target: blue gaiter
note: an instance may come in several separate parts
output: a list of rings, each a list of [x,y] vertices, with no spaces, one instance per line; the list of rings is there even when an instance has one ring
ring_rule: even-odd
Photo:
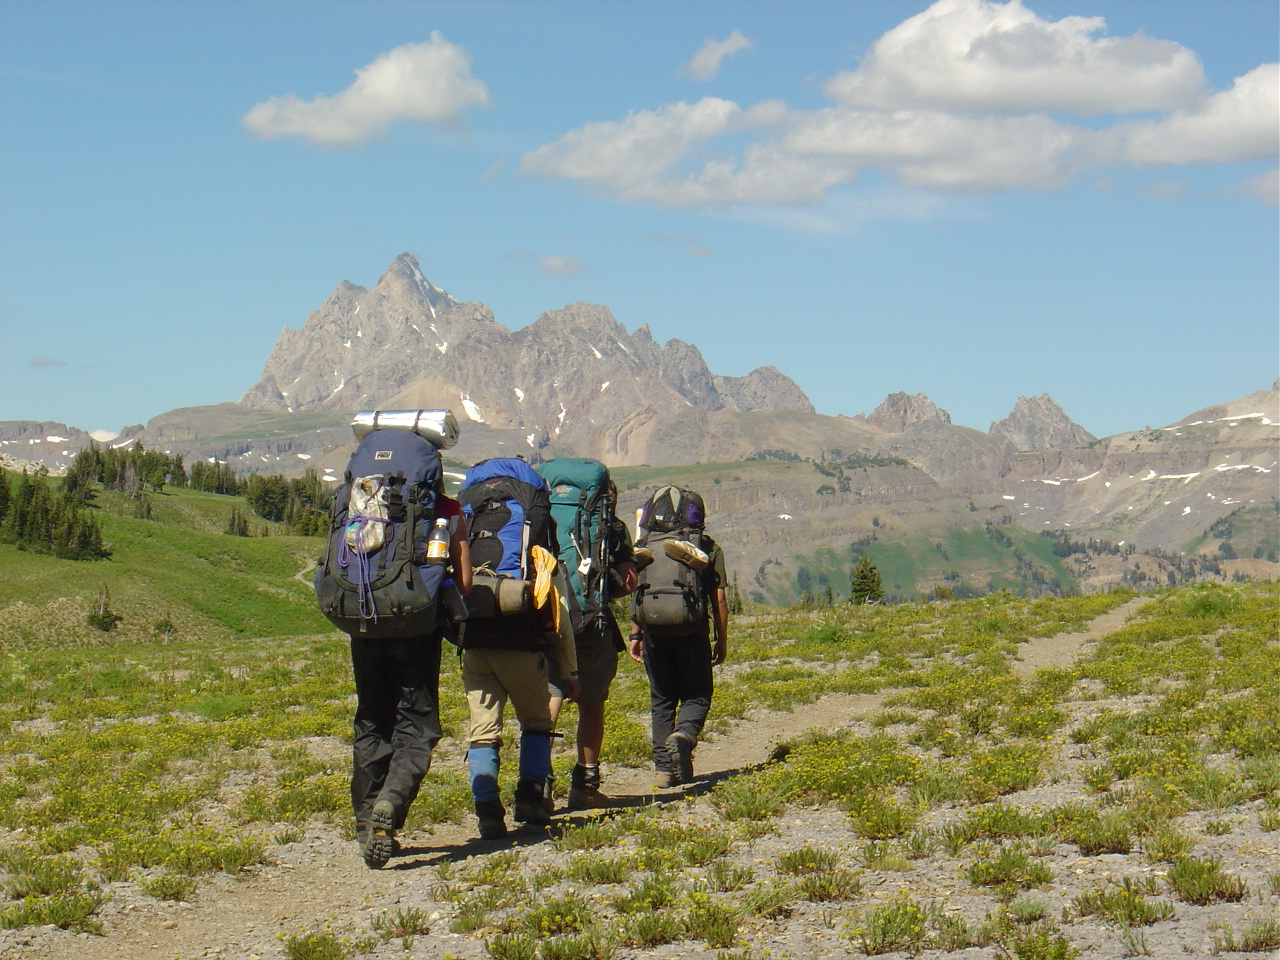
[[[472,746],[468,752],[468,763],[473,799],[477,802],[498,801],[499,797],[498,775],[500,762],[498,746]]]
[[[526,732],[521,735],[519,766],[519,780],[532,780],[541,785],[552,773],[551,760],[552,740],[547,732]]]

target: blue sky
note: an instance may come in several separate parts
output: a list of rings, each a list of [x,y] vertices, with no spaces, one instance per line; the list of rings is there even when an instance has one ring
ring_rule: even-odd
[[[1024,396],[1046,393],[1097,436],[1159,424],[1270,385],[1280,371],[1277,178],[1280,85],[1276,2],[1164,0],[749,2],[126,2],[8,1],[0,6],[0,313],[0,419],[52,420],[110,432],[178,407],[237,400],[257,379],[282,326],[299,328],[342,279],[370,287],[399,253],[414,252],[429,280],[461,300],[483,301],[512,330],[575,300],[607,305],[624,325],[698,344],[713,372],[734,376],[771,363],[796,380],[823,414],[870,412],[891,391],[924,392],[958,423],[984,430]]]

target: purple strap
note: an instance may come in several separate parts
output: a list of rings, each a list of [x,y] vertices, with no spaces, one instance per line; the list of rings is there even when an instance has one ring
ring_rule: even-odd
[[[352,551],[344,534],[340,542],[338,562],[340,567],[350,568],[354,559],[354,576],[348,576],[357,586],[358,609],[361,619],[378,621],[373,595],[368,553]],[[352,515],[353,519],[346,529],[356,528],[355,540],[359,541],[364,530],[371,523],[381,523],[389,525],[384,543],[388,542],[393,535],[390,521],[386,518],[374,517],[363,515]],[[394,558],[389,553],[388,563]],[[391,551],[394,552],[394,543],[391,543]]]

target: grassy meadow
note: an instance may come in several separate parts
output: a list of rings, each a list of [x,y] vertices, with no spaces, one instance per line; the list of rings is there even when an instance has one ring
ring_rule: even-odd
[[[1136,618],[1071,667],[1020,677],[1012,668],[1025,641],[1079,629],[1132,594],[1028,600],[1005,595],[948,603],[826,610],[741,620],[734,624],[731,662],[718,677],[712,733],[759,709],[790,710],[831,692],[883,694],[883,707],[863,730],[845,724],[798,737],[765,765],[721,780],[703,798],[617,811],[564,829],[541,860],[519,847],[441,867],[432,894],[448,913],[447,925],[505,959],[603,958],[683,940],[698,941],[728,960],[763,960],[746,942],[792,917],[808,917],[855,955],[989,947],[1022,960],[1076,956],[1081,926],[1103,921],[1138,949],[1147,931],[1209,903],[1250,903],[1248,919],[1214,934],[1223,946],[1280,942],[1280,868],[1246,874],[1222,840],[1236,831],[1280,831],[1280,651],[1276,585],[1196,586],[1153,595]],[[181,615],[215,629],[122,630],[81,642],[23,632],[0,645],[0,928],[52,925],[94,933],[102,906],[127,883],[160,900],[200,898],[203,877],[248,872],[271,862],[273,848],[320,828],[351,836],[347,791],[352,694],[345,639],[335,632],[304,632],[306,586],[293,578],[308,545],[280,537],[243,542],[189,528],[186,552],[159,530],[121,516],[109,524],[115,542],[171,558],[172,583],[163,588],[123,560],[110,596],[129,615],[154,596],[178,607],[180,586],[203,582],[207,596]],[[467,709],[447,651],[441,703],[447,738],[407,826],[409,831],[470,820],[461,743]],[[647,689],[641,672],[623,667],[611,701],[605,764],[642,767],[648,763]],[[355,957],[426,924],[404,906],[366,928],[314,930],[284,938],[287,958]],[[1145,886],[1103,882],[1064,897],[1056,870],[1066,848],[1082,861],[1122,852],[1156,866]],[[821,845],[794,840],[785,824],[805,810],[834,822],[855,841]],[[93,591],[106,574],[54,571],[22,557],[43,590],[85,575]],[[964,911],[944,911],[933,887],[939,869],[965,888]],[[216,504],[182,496],[176,506],[217,528]],[[560,783],[566,784],[572,736],[556,756]],[[888,876],[899,890],[888,900],[867,893]],[[199,580],[213,566],[234,569]]]
[[[144,494],[152,516],[138,519],[138,501],[116,492],[100,491],[94,497],[94,512],[112,556],[104,561],[68,561],[0,544],[0,651],[28,648],[96,645],[108,638],[87,624],[85,617],[105,586],[112,611],[120,618],[111,636],[143,643],[175,639],[202,640],[318,632],[329,627],[316,606],[308,577],[323,546],[319,539],[280,535],[280,527],[253,516],[250,538],[225,535],[233,508],[248,512],[242,498],[168,487],[164,492]]]
[[[1101,924],[1133,955],[1159,955],[1160,931],[1215,905],[1242,905],[1240,918],[1205,929],[1222,952],[1280,947],[1280,868],[1259,869],[1250,851],[1280,830],[1280,589],[1274,584],[1200,585],[1151,594],[1136,617],[1067,669],[1041,670],[1024,679],[1014,668],[1025,642],[1076,630],[1134,597],[1129,593],[1031,600],[1001,592],[976,600],[787,612],[736,619],[708,730],[714,737],[762,710],[792,711],[831,693],[881,695],[881,706],[867,722],[832,724],[786,743],[771,762],[721,779],[699,795],[577,819],[539,854],[519,847],[440,866],[430,895],[448,927],[500,960],[601,960],[688,940],[726,960],[764,960],[748,943],[802,921],[852,955],[929,951],[939,956],[976,946],[1022,960],[1076,957]],[[94,504],[112,559],[72,562],[0,546],[0,928],[54,927],[100,933],[103,909],[113,898],[200,899],[214,874],[244,875],[271,865],[275,850],[319,829],[351,838],[348,792],[353,695],[346,641],[316,611],[309,580],[320,541],[289,536],[254,518],[251,538],[224,534],[238,498],[169,489],[147,495],[148,520],[128,497],[100,491]],[[440,702],[446,737],[406,829],[472,821],[463,759],[466,706],[448,647]],[[425,915],[403,907],[363,927],[351,920],[282,939],[289,960],[356,957],[423,932]],[[606,767],[646,767],[650,758],[644,674],[625,659],[609,703]],[[1119,855],[1145,865],[1143,877],[1085,882],[1071,877]],[[915,545],[945,562],[995,545],[959,535]],[[85,619],[104,591],[117,623],[104,633]],[[555,762],[562,790],[572,763],[572,713]],[[870,546],[891,590],[896,548]],[[793,824],[808,816],[828,842],[796,835]],[[798,468],[772,461],[742,468],[767,471]],[[733,475],[709,464],[703,482]],[[619,481],[644,484],[645,467]],[[940,883],[958,898],[943,909]]]

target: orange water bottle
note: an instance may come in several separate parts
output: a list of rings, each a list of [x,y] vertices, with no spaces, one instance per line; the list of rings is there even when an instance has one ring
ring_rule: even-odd
[[[426,545],[425,562],[430,565],[443,565],[448,561],[450,540],[447,518],[437,518]]]

